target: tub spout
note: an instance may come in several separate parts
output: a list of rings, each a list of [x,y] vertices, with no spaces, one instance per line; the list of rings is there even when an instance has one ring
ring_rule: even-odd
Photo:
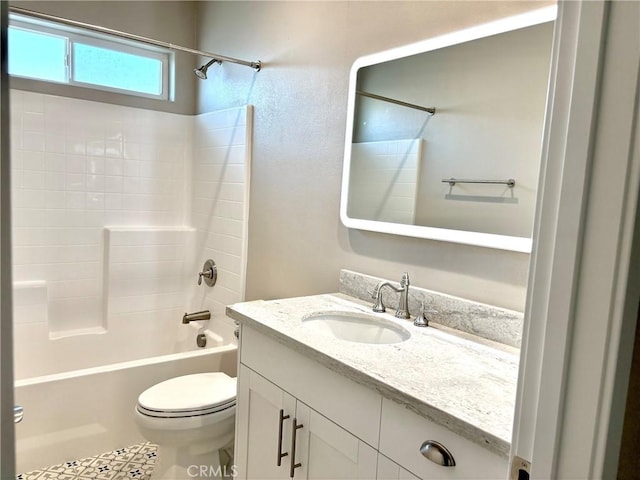
[[[182,324],[188,324],[193,321],[205,321],[211,319],[211,314],[209,310],[206,310],[193,313],[185,313],[182,319]]]

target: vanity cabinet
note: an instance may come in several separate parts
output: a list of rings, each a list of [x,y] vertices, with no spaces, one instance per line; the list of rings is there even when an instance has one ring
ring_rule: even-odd
[[[296,343],[286,344],[243,324],[240,337],[240,364],[238,381],[235,459],[240,479],[291,479],[291,462],[295,457],[294,479],[426,480],[431,479],[469,479],[504,480],[507,473],[507,460],[386,398],[376,391],[358,383],[335,371],[345,367],[336,364],[330,369],[313,359],[313,353],[295,351]],[[456,461],[456,467],[442,467],[421,456],[420,445],[426,440],[438,440],[450,450]],[[278,451],[283,455],[278,467]],[[294,422],[301,427],[294,432]]]
[[[238,478],[245,479],[338,479],[375,479],[378,453],[374,449],[249,368],[241,364],[239,376],[238,399],[238,444],[236,452],[236,461],[239,467]]]

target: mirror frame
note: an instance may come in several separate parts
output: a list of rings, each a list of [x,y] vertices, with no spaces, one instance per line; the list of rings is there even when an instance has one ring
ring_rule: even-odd
[[[527,253],[532,251],[532,238],[511,236],[487,233],[369,220],[349,217],[347,211],[348,193],[351,165],[351,156],[356,96],[356,87],[357,75],[360,68],[375,65],[380,63],[455,45],[486,37],[548,22],[554,21],[557,16],[557,6],[553,5],[517,15],[505,18],[454,32],[411,44],[358,58],[354,63],[350,71],[343,171],[340,207],[340,218],[345,227],[356,229],[442,241]]]

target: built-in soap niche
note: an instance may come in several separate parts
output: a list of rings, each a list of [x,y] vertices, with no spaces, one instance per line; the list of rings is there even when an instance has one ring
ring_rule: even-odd
[[[429,321],[451,328],[510,346],[520,348],[521,342],[523,319],[523,313],[468,300],[421,288],[411,284],[408,302],[412,318],[419,314],[423,301]],[[339,292],[366,301],[372,301],[371,293],[380,281],[394,281],[343,269],[340,273]],[[384,293],[384,301],[386,305],[398,305],[399,294],[387,289]]]

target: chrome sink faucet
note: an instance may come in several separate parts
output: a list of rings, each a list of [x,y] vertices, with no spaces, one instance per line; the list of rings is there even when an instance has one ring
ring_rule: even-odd
[[[400,293],[399,303],[395,313],[395,317],[405,319],[410,319],[410,313],[408,307],[409,277],[408,273],[406,271],[402,277],[399,288],[388,282],[382,281],[378,284],[372,294],[372,297],[375,301],[372,311],[381,313],[386,311],[386,308],[382,300],[382,290],[384,287],[388,287],[396,292]]]

